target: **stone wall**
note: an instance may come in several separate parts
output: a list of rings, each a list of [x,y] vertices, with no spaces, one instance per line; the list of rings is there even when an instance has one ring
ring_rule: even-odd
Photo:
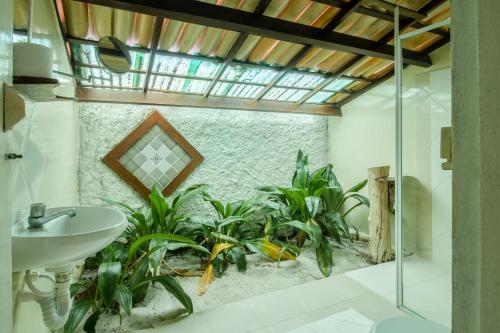
[[[139,195],[101,161],[102,157],[125,137],[154,109],[158,110],[206,159],[188,178],[180,188],[199,183],[209,184],[212,195],[223,201],[232,201],[246,198],[255,193],[255,187],[263,185],[289,185],[293,174],[297,150],[301,149],[309,154],[312,168],[317,168],[328,163],[327,117],[307,115],[189,108],[142,106],[140,105],[79,103],[80,123],[80,165],[79,176],[81,205],[102,205],[101,196],[141,207],[145,202]]]

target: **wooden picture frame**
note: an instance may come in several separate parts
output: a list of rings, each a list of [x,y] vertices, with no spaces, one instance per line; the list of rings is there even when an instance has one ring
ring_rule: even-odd
[[[124,165],[121,159],[132,149],[137,149],[136,144],[156,126],[156,125],[167,134],[176,145],[181,148],[185,155],[189,156],[190,160],[178,174],[170,180],[170,183],[160,190],[164,196],[168,196],[174,192],[201,163],[204,158],[165,118],[163,118],[159,112],[155,110],[126,137],[105,156],[101,160],[135,190],[140,193],[145,200],[149,202],[149,196],[151,189],[146,185]]]

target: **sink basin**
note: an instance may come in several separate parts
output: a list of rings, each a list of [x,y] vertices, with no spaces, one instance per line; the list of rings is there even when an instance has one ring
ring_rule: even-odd
[[[124,214],[116,209],[96,207],[75,207],[76,217],[63,216],[46,223],[41,229],[27,229],[27,223],[17,223],[12,230],[12,244],[13,272],[37,268],[44,268],[56,270],[59,268],[72,266],[78,261],[94,254],[104,248],[118,237],[126,228],[127,220]],[[46,215],[50,215],[58,211],[69,207],[47,209]]]

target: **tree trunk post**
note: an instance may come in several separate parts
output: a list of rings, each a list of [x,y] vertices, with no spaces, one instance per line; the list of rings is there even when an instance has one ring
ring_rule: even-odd
[[[380,167],[368,168],[368,186],[370,205],[370,211],[368,220],[370,241],[369,244],[370,256],[372,263],[376,264],[392,260],[392,249],[390,223],[389,192],[389,183],[388,181],[390,166],[384,166]]]

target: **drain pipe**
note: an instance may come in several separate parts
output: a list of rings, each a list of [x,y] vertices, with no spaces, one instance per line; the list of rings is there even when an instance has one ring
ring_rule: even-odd
[[[28,269],[25,273],[25,282],[31,292],[32,293],[23,293],[21,297],[25,300],[34,300],[40,305],[42,312],[45,325],[51,330],[58,330],[64,326],[68,318],[72,303],[69,290],[71,281],[72,273],[71,271],[61,272],[55,272],[55,278],[49,275],[33,273]],[[49,280],[53,283],[53,288],[49,291],[42,291],[35,287],[33,282],[41,278]]]

